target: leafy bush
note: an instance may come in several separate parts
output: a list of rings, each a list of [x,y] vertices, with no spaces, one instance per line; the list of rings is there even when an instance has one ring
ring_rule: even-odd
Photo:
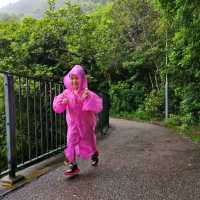
[[[112,85],[110,90],[111,102],[111,111],[112,113],[125,112],[132,112],[137,110],[139,106],[143,101],[144,97],[144,89],[141,85],[137,84],[131,86],[131,85],[125,82],[119,81],[116,85]]]
[[[160,90],[160,91],[153,90],[149,95],[147,95],[146,99],[145,97],[144,106],[144,110],[147,114],[149,116],[152,118],[156,117],[161,118],[163,118],[164,114],[164,90]]]

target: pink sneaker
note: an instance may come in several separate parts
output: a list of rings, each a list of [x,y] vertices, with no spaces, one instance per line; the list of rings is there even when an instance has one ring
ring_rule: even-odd
[[[78,164],[74,164],[70,163],[69,165],[69,169],[65,172],[64,173],[65,176],[72,176],[77,174],[81,171],[80,170],[77,165]]]

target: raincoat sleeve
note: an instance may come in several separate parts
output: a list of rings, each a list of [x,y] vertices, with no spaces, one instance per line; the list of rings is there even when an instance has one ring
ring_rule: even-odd
[[[89,111],[97,113],[101,112],[103,108],[103,103],[102,98],[97,95],[93,92],[89,91],[89,96],[84,100],[82,110],[85,111]]]
[[[63,104],[61,103],[65,96],[65,92],[63,92],[57,96],[54,97],[53,104],[53,109],[56,113],[60,113],[64,112],[65,108],[66,110],[67,105],[65,104]]]

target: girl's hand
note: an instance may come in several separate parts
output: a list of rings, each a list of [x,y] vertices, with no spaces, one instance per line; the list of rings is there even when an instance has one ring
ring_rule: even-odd
[[[65,95],[62,95],[62,97],[59,101],[58,103],[61,105],[66,105],[68,102],[68,100]]]
[[[60,102],[63,104],[67,104],[68,103],[68,99],[66,98],[65,98]]]
[[[86,87],[83,93],[81,98],[82,100],[86,99],[89,95],[88,87],[87,89]]]

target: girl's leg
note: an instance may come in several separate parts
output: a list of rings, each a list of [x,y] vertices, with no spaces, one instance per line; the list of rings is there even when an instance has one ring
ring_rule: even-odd
[[[71,130],[68,130],[67,139],[67,147],[64,151],[65,156],[67,161],[69,162],[67,163],[75,163],[76,161],[76,153],[75,148],[78,143],[78,138],[76,132]]]
[[[92,163],[91,162],[92,166],[96,166],[98,164],[99,160],[99,153],[97,150],[94,155],[93,153],[93,156],[91,157]]]
[[[99,153],[96,146],[96,135],[94,130],[91,130],[90,139],[90,147],[92,148],[93,154],[91,157],[92,163],[91,162],[92,166],[96,166],[98,164],[99,158]]]
[[[91,132],[90,145],[90,146],[92,149],[95,155],[96,152],[99,152],[97,151],[96,142],[96,133],[92,131]]]
[[[68,144],[70,145],[64,150],[64,152],[67,162],[72,163],[76,163],[76,156],[75,147],[76,146],[72,145]]]
[[[71,146],[71,149],[68,149],[66,153],[68,156],[68,151],[69,151],[71,155],[70,156],[69,155],[70,159],[68,167],[68,170],[64,173],[66,176],[75,174],[80,172],[80,168],[79,170],[77,163],[76,162],[76,158],[75,147],[74,150]],[[73,154],[72,153],[73,150]]]

